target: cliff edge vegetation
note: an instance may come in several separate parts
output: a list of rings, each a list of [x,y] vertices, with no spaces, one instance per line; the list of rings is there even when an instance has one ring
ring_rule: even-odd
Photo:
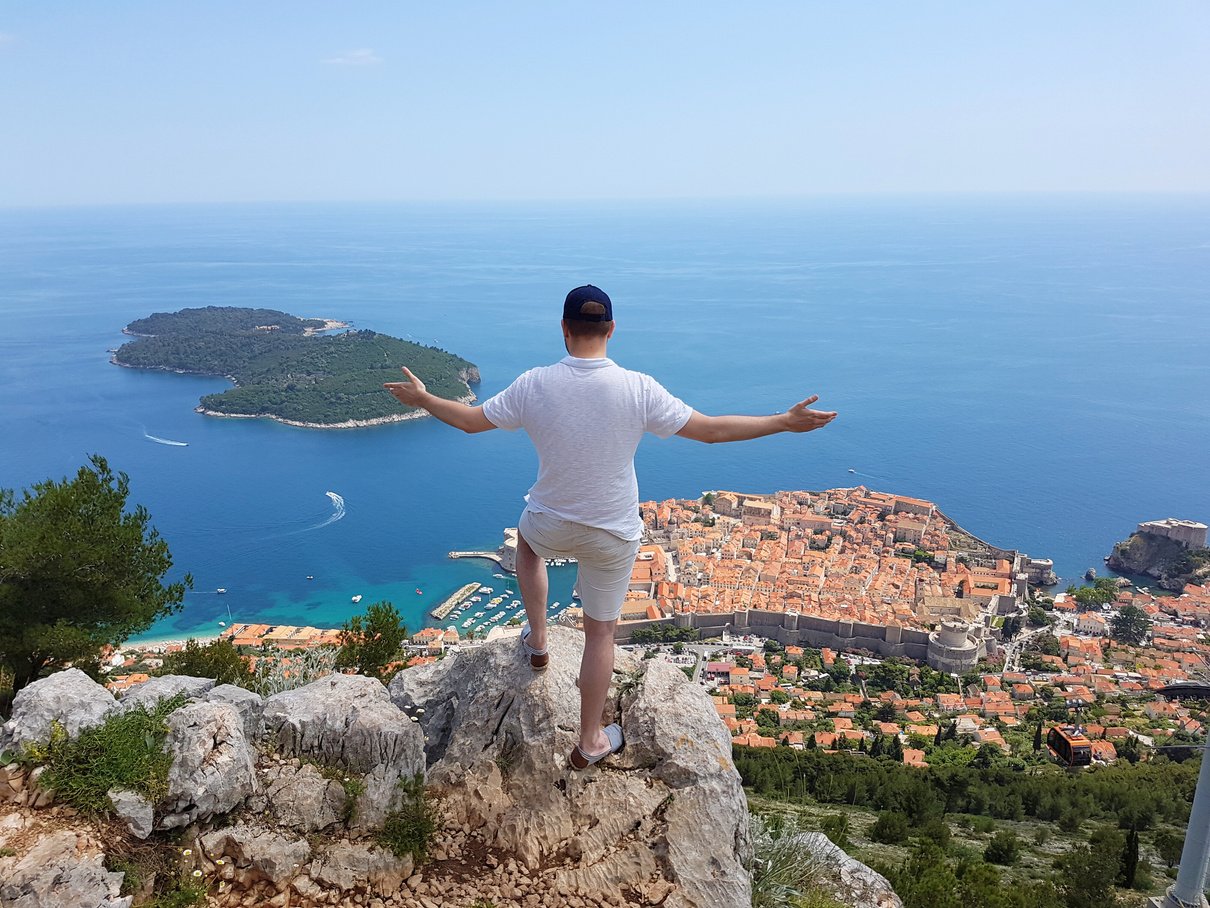
[[[123,332],[136,338],[115,351],[111,361],[125,367],[225,376],[237,386],[224,392],[203,396],[197,411],[210,415],[236,417],[266,417],[304,427],[341,428],[380,424],[421,416],[424,412],[404,406],[381,388],[384,381],[398,380],[401,365],[407,365],[423,377],[430,392],[451,399],[475,399],[469,385],[480,381],[477,366],[451,353],[368,330],[352,330],[334,334],[327,332],[349,326],[338,321],[305,319],[270,309],[213,306],[152,315],[130,323]]]
[[[1136,532],[1124,541],[1115,544],[1112,554],[1107,558],[1107,566],[1115,572],[1148,576],[1156,579],[1161,588],[1180,593],[1186,584],[1202,584],[1210,582],[1210,548],[1188,549],[1175,540],[1149,533]]]

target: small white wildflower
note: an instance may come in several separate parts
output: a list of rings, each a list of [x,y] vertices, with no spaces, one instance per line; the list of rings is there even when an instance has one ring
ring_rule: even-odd
[[[187,848],[182,851],[183,856],[189,856],[193,854],[192,849]]]
[[[195,869],[192,873],[192,874],[195,878],[197,877],[201,877],[203,872],[199,869]]]

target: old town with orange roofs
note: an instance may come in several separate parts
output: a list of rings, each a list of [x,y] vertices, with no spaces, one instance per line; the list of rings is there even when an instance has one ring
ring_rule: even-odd
[[[928,751],[945,737],[976,749],[989,744],[1011,754],[1037,749],[1043,736],[1052,757],[1071,765],[1111,762],[1127,754],[1133,760],[1157,744],[1192,742],[1204,735],[1202,699],[1186,695],[1209,672],[1210,585],[1155,591],[1120,578],[1096,606],[1081,605],[1070,592],[1048,593],[1056,581],[1051,562],[985,542],[958,526],[930,501],[858,488],[749,494],[727,491],[705,493],[700,499],[643,503],[646,537],[637,558],[617,634],[618,643],[679,665],[692,680],[710,690],[719,718],[740,746],[893,752],[909,765],[928,765]],[[256,658],[333,644],[338,630],[235,624],[223,634]],[[427,627],[413,635],[404,666],[447,657],[460,649],[519,632],[517,618],[477,639],[463,639],[456,627]],[[112,687],[128,688],[180,643],[124,650]],[[1171,536],[1190,548],[1205,548],[1206,525],[1172,518],[1138,525],[1138,531]],[[1118,640],[1111,633],[1123,609],[1145,618],[1144,633]],[[495,553],[481,553],[512,573],[517,533],[511,528]],[[575,607],[558,612],[557,622],[575,627],[582,618]]]

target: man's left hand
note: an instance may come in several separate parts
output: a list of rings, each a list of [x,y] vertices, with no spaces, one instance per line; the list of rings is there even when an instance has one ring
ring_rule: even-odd
[[[423,408],[427,394],[426,385],[405,366],[401,368],[407,380],[399,382],[384,383],[383,387],[387,390],[401,403],[410,407]]]

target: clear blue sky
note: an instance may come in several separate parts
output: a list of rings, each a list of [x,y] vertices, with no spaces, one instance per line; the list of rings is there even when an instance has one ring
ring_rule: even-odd
[[[126,202],[282,200],[541,199],[793,196],[837,192],[1210,190],[1210,2],[1089,2],[666,2],[285,2],[281,0],[10,3],[0,3],[0,206]]]

